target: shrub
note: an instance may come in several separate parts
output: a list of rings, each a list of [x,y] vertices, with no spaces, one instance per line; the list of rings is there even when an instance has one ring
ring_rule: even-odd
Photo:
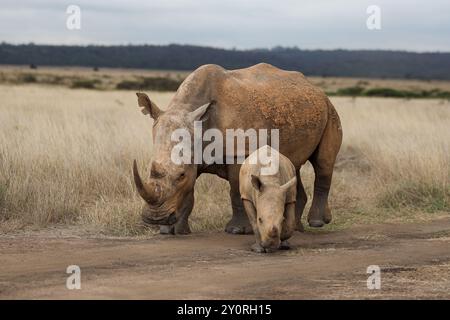
[[[19,82],[24,83],[33,83],[37,82],[37,80],[35,76],[31,74],[21,74],[19,77]]]
[[[364,94],[366,96],[385,97],[405,97],[405,92],[389,88],[373,88],[365,91]]]
[[[72,82],[71,88],[82,88],[91,89],[95,89],[97,84],[101,83],[100,82],[98,79],[79,79],[81,80],[76,80]]]
[[[343,96],[359,96],[363,94],[364,89],[363,87],[355,86],[356,87],[352,87],[342,88],[337,90],[336,95]]]
[[[168,78],[160,77],[147,77],[137,80],[124,80],[120,82],[116,85],[116,88],[122,90],[143,90],[164,91],[176,91],[181,84],[181,80],[176,80]]]
[[[142,83],[138,81],[128,80],[123,80],[116,85],[116,89],[123,90],[140,90],[145,88],[142,88]]]

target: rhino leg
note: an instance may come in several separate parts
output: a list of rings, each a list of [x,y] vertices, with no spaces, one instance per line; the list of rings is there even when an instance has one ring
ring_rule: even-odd
[[[280,239],[282,242],[290,238],[296,229],[296,219],[295,215],[296,211],[296,204],[294,203],[289,203],[285,205],[284,218],[282,225],[282,229],[280,235]]]
[[[307,196],[302,183],[300,174],[300,170],[298,170],[297,173],[297,192],[296,199],[295,216],[295,220],[296,230],[300,232],[304,232],[304,228],[301,220],[303,212],[307,202]]]
[[[240,165],[229,165],[228,174],[228,180],[230,184],[230,194],[233,213],[231,220],[227,224],[225,230],[227,233],[234,234],[252,234],[253,230],[246,213],[244,207],[240,194],[239,189],[239,173]]]
[[[262,253],[266,251],[265,250],[261,245],[261,241],[256,219],[257,215],[256,209],[252,202],[248,200],[243,200],[243,204],[245,208],[246,213],[251,224],[254,232],[255,238],[255,243],[251,246],[251,250],[258,253]]]
[[[180,219],[176,224],[172,225],[161,225],[160,228],[160,234],[168,235],[183,234],[187,234],[191,233],[191,231],[187,219]]]
[[[279,248],[281,250],[287,250],[291,249],[291,247],[290,243],[286,240],[285,240],[281,242]]]
[[[308,216],[308,222],[311,227],[320,227],[331,222],[332,218],[331,212],[328,205],[328,197],[331,184],[334,165],[336,157],[342,141],[342,131],[339,120],[335,111],[334,108],[330,109],[329,119],[326,126],[321,140],[317,148],[309,160],[313,166],[315,173],[314,191],[313,200]]]
[[[260,253],[264,253],[269,252],[258,243],[254,243],[251,247],[251,249],[253,252]]]

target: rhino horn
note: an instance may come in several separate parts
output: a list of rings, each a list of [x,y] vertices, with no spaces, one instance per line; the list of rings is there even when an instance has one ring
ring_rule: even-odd
[[[158,196],[153,194],[148,187],[142,180],[139,173],[136,160],[134,160],[133,165],[133,170],[134,180],[137,190],[142,198],[143,198],[147,203],[152,204],[156,203],[158,199]]]

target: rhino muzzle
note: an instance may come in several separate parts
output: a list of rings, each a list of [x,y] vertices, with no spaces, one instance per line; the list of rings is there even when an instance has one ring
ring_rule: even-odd
[[[150,216],[144,215],[143,214],[142,218],[145,224],[159,225],[172,225],[176,223],[177,219],[175,212],[174,212],[169,215],[164,217],[158,218]]]

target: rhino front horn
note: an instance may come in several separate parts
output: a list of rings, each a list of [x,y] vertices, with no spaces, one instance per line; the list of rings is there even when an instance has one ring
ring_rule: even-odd
[[[153,192],[149,192],[149,188],[147,186],[142,180],[139,173],[136,160],[134,160],[133,165],[133,172],[134,180],[137,190],[142,198],[147,202],[150,204],[154,204],[158,199],[157,200],[158,197],[153,196]]]

